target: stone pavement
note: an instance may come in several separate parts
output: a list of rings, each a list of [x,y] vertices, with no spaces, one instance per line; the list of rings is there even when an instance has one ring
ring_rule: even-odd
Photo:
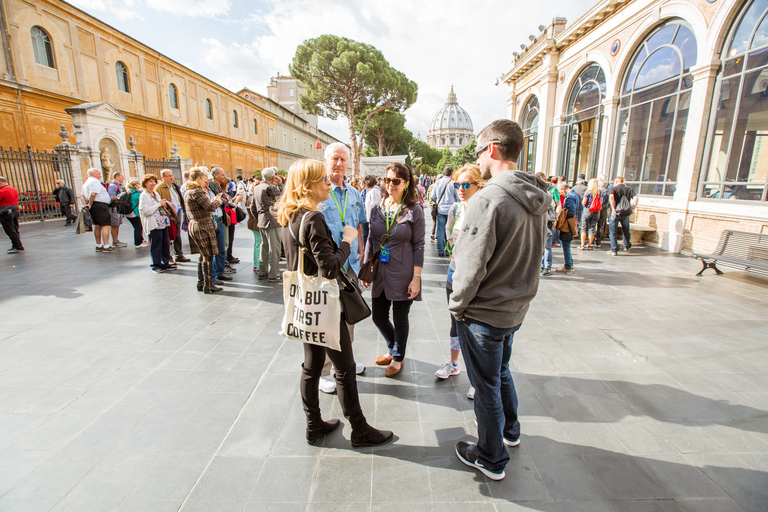
[[[441,382],[432,375],[448,354],[444,280],[447,260],[438,258],[431,244],[424,273],[424,301],[414,305],[406,368],[396,379],[386,379],[372,361],[385,347],[370,320],[356,326],[356,358],[370,366],[359,380],[363,410],[374,425],[395,431],[396,442],[378,449],[351,449],[347,422],[318,448],[306,445],[298,385],[302,348],[277,336],[281,315],[281,289],[258,282],[250,267],[252,237],[239,226],[235,252],[243,261],[224,294],[204,295],[195,291],[196,266],[189,262],[174,274],[152,275],[146,250],[124,249],[115,254],[95,254],[92,234],[77,236],[60,221],[21,226],[26,255],[0,256],[0,511],[332,511],[427,510],[437,511],[768,511],[768,280],[734,271],[697,278],[698,261],[644,247],[610,258],[605,251],[574,251],[576,273],[545,278],[514,344],[512,365],[520,400],[522,442],[511,453],[505,481],[493,482],[460,463],[453,452],[456,441],[477,439],[466,373]],[[324,416],[341,417],[336,396],[322,395]],[[130,241],[130,225],[123,225],[121,239]],[[556,248],[556,266],[563,259]]]

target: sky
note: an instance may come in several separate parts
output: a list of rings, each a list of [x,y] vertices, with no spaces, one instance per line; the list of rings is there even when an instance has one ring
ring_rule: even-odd
[[[277,74],[288,75],[288,67],[297,47],[306,40],[325,34],[341,36],[372,45],[381,51],[390,64],[419,85],[418,101],[406,113],[406,127],[425,140],[433,116],[444,104],[453,85],[459,103],[470,115],[476,133],[493,120],[506,117],[507,87],[495,80],[511,69],[514,51],[520,51],[520,44],[529,44],[528,34],[538,35],[538,25],[549,25],[554,17],[566,17],[572,23],[595,4],[597,0],[552,0],[546,1],[488,0],[478,3],[462,0],[266,0],[68,0],[75,6],[233,92],[245,87],[265,95],[269,79]],[[345,118],[336,121],[320,118],[318,127],[345,142],[349,142],[349,128]]]

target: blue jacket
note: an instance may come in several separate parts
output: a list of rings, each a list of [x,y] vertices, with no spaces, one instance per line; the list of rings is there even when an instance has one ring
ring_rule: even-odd
[[[583,206],[579,195],[572,190],[566,195],[565,201],[563,206],[568,209],[568,214],[567,212],[566,218],[570,218],[575,215],[577,218],[577,222],[581,224],[581,218],[583,210]]]
[[[433,189],[431,199],[433,202],[437,203],[438,213],[442,215],[447,215],[452,205],[459,201],[458,194],[453,184],[453,180],[449,177],[443,175],[436,183]]]

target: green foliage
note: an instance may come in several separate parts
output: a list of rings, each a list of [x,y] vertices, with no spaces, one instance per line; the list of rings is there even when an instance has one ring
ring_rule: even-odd
[[[469,163],[475,163],[477,159],[474,152],[476,147],[476,141],[472,141],[471,143],[458,150],[454,156],[449,149],[440,150],[441,157],[436,166],[440,173],[447,166],[451,167],[456,171],[466,164]]]
[[[419,157],[422,159],[422,163],[430,167],[436,167],[441,158],[442,155],[440,151],[432,147],[425,142],[417,138],[413,138],[410,145],[410,149],[409,153],[413,153],[414,157]]]
[[[390,109],[373,114],[370,118],[365,138],[364,156],[389,156],[393,154],[407,154],[410,143],[413,137],[412,133],[405,128],[405,115]],[[356,129],[360,131],[364,122],[365,114],[356,118]]]
[[[401,72],[391,67],[381,52],[371,45],[332,35],[323,35],[316,38],[307,40],[298,47],[289,69],[292,75],[304,85],[307,90],[300,97],[300,104],[308,113],[322,115],[334,120],[343,115],[349,122],[355,176],[359,173],[360,150],[371,116],[386,109],[405,111],[417,100],[418,86]],[[354,121],[361,116],[360,145]]]

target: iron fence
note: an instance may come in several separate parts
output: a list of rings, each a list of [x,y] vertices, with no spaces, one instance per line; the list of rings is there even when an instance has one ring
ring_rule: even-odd
[[[159,178],[160,178],[160,172],[164,169],[169,169],[173,172],[176,183],[182,184],[181,161],[178,159],[167,160],[163,159],[159,160],[149,160],[145,158],[143,164],[144,170],[144,174],[153,174]]]
[[[60,211],[53,193],[58,179],[63,180],[68,187],[75,191],[72,175],[70,160],[66,150],[62,152],[47,152],[32,151],[28,144],[25,150],[20,148],[16,150],[0,148],[0,174],[8,179],[9,184],[19,191],[20,221],[43,220],[51,218],[60,218],[64,216]]]

